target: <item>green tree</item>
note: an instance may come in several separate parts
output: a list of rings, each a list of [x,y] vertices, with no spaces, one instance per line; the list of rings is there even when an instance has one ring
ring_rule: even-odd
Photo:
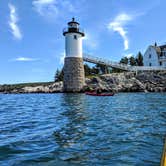
[[[61,70],[57,69],[55,74],[54,79],[55,82],[58,81],[59,75],[60,75],[60,71]]]
[[[99,74],[99,67],[98,69],[95,65],[94,67],[92,67],[91,71],[91,75],[95,74],[95,75]]]
[[[125,72],[123,70],[115,68],[112,68],[111,74],[112,73],[118,73]]]
[[[129,61],[130,60],[126,57],[122,57],[120,61],[120,63],[125,64],[127,65]]]
[[[109,72],[109,70],[107,66],[101,64],[97,64],[96,67],[98,70],[98,75],[100,73],[105,74]]]
[[[85,77],[86,76],[88,76],[92,74],[91,68],[90,68],[88,64],[84,64]]]
[[[63,81],[63,78],[64,74],[63,69],[61,70],[57,69],[55,75],[54,80],[55,82],[62,81]]]
[[[136,58],[136,62],[138,66],[143,66],[143,54],[142,56],[141,52],[139,52]]]
[[[129,59],[129,64],[132,66],[136,66],[137,62],[136,64],[136,60],[132,55]]]

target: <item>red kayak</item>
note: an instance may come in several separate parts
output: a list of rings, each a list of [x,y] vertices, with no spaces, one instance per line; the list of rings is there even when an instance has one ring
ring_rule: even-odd
[[[84,93],[87,95],[96,96],[113,96],[115,94],[113,93],[103,93],[89,92]]]

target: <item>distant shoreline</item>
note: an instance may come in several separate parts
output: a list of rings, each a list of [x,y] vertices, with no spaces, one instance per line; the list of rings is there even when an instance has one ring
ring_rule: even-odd
[[[135,73],[131,72],[115,73],[96,76],[93,76],[89,78],[86,78],[86,84],[84,88],[79,93],[83,92],[97,89],[101,89],[102,91],[109,92],[116,92],[114,93],[121,92],[166,92],[166,71],[162,71],[160,72],[141,72],[136,75]],[[62,81],[60,82],[44,82],[28,83],[12,84],[8,84],[0,85],[0,93],[3,94],[16,94],[27,93],[25,94],[33,93],[37,94],[38,93],[44,93],[42,94],[51,93],[63,93],[63,83]]]

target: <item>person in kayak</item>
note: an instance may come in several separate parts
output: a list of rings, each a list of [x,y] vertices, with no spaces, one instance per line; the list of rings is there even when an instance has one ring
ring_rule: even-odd
[[[101,89],[98,88],[96,91],[97,94],[101,94],[102,93]]]

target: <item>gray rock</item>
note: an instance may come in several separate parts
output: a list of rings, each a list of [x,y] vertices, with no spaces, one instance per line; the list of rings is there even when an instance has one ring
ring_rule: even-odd
[[[122,73],[115,73],[103,75],[96,78],[96,77],[91,79],[91,82],[89,79],[86,86],[93,89],[98,89],[98,88],[104,91],[126,92],[166,92],[166,72],[142,72],[137,74],[137,75],[133,72],[126,72]]]
[[[82,91],[99,89],[110,92],[110,91],[117,92],[166,92],[166,72],[164,71],[162,72],[141,72],[136,75],[136,74],[132,72],[116,73],[109,74],[98,76],[97,76],[90,78],[86,78],[85,85],[85,86]],[[39,83],[30,85],[25,84],[17,85],[0,85],[0,93],[52,93],[63,92],[63,82],[51,82],[53,83],[48,83],[42,84]]]

